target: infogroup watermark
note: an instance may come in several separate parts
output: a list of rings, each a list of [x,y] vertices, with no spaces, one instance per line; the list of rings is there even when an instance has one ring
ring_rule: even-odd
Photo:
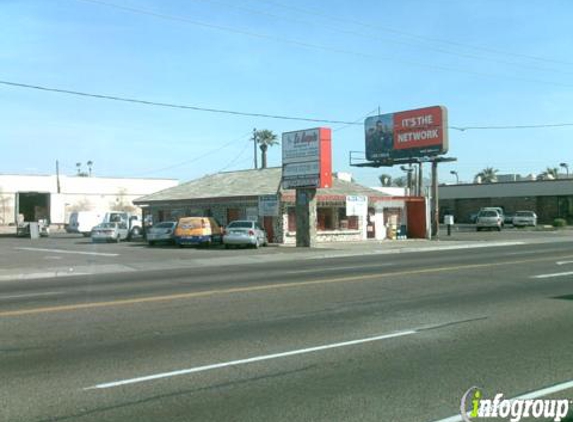
[[[511,422],[519,422],[526,417],[527,420],[538,419],[542,419],[546,421],[552,420],[558,422],[565,418],[569,412],[570,406],[573,407],[572,401],[565,399],[505,399],[503,393],[497,393],[490,399],[485,398],[482,390],[478,387],[471,387],[463,396],[461,402],[460,410],[462,418],[465,422],[471,422],[481,418],[500,418],[509,420]]]

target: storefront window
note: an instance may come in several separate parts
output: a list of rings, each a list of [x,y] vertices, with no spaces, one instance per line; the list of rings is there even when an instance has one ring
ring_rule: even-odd
[[[338,230],[358,230],[358,216],[346,216],[346,208],[340,207],[342,208],[338,208]]]

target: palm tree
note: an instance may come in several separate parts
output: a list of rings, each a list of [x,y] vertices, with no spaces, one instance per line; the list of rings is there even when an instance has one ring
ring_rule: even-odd
[[[277,140],[277,135],[270,130],[264,129],[256,131],[254,135],[257,143],[258,143],[262,154],[262,167],[263,169],[267,167],[267,151],[270,146],[277,145],[280,143]]]
[[[559,169],[556,167],[547,167],[545,171],[540,174],[540,178],[543,179],[548,179],[552,180],[558,178]]]
[[[401,176],[394,179],[393,178],[392,184],[393,186],[398,187],[407,187],[407,177],[405,176]]]
[[[381,184],[381,186],[386,187],[388,187],[392,185],[392,178],[390,175],[386,174],[382,174],[379,176],[379,180]]]
[[[497,181],[497,174],[496,174],[499,170],[492,167],[486,167],[478,173],[476,175],[474,180],[479,183],[479,182],[484,183],[492,183]]]
[[[78,177],[79,176],[81,175],[81,163],[79,162],[76,163]]]
[[[92,175],[92,171],[93,161],[89,160],[87,163],[89,174],[90,178]]]

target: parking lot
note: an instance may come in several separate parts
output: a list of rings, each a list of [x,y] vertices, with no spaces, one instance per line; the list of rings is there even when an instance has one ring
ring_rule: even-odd
[[[52,233],[49,237],[33,240],[25,238],[18,238],[9,234],[0,234],[0,278],[4,275],[30,272],[35,274],[48,269],[58,274],[92,272],[97,268],[99,272],[113,272],[200,266],[215,266],[224,263],[236,264],[274,260],[282,258],[287,259],[293,254],[304,254],[311,255],[319,253],[323,256],[331,251],[339,253],[347,251],[357,254],[379,252],[398,248],[419,247],[432,247],[446,242],[456,244],[478,242],[530,242],[564,240],[568,239],[572,233],[568,230],[517,229],[509,227],[501,232],[493,231],[476,232],[474,225],[455,225],[449,237],[444,227],[440,230],[439,242],[415,239],[410,239],[403,241],[376,241],[320,244],[318,248],[313,250],[303,250],[290,246],[272,245],[258,249],[243,248],[227,250],[221,246],[214,246],[207,248],[188,247],[182,248],[167,244],[158,245],[151,247],[143,240],[118,243],[93,243],[89,238],[62,233]]]

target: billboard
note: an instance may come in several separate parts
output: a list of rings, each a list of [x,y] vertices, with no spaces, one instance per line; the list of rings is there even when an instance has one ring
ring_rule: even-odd
[[[284,189],[301,188],[327,188],[332,186],[331,132],[330,128],[316,128],[312,129],[283,133],[282,136],[282,162],[283,166],[282,181]]]
[[[447,110],[443,105],[368,117],[365,121],[365,143],[366,159],[370,161],[382,161],[433,156],[445,154],[448,150]]]

